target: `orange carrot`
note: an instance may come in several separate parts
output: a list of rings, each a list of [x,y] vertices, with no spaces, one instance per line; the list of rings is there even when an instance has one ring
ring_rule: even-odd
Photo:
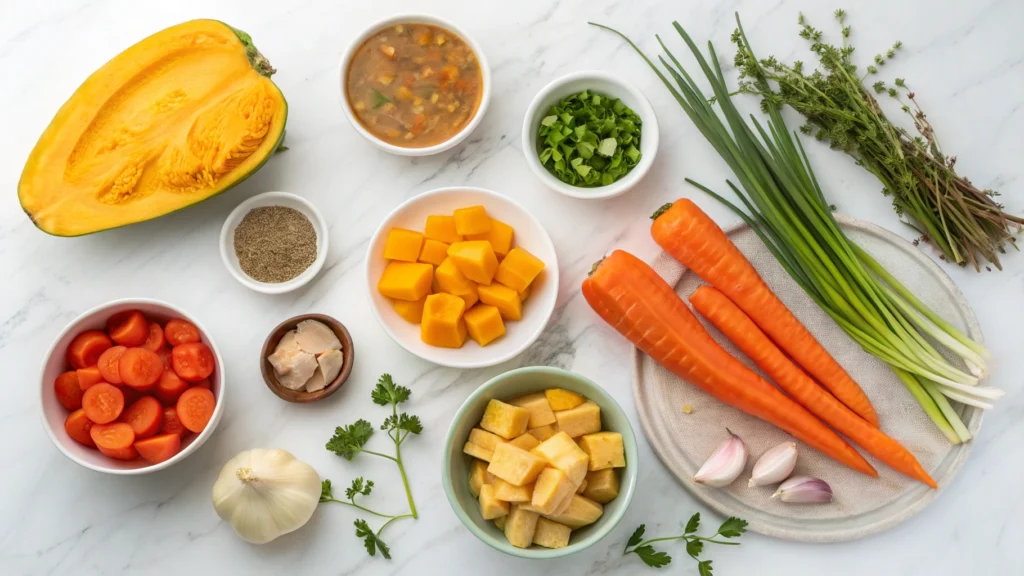
[[[55,380],[54,385],[55,395],[59,402],[69,411],[74,411],[82,407],[82,398],[83,392],[79,382],[77,371],[71,371],[60,374]]]
[[[85,415],[96,424],[104,424],[112,422],[120,416],[125,404],[125,397],[123,392],[115,386],[104,382],[92,386],[83,392],[82,405]]]
[[[800,366],[830,391],[836,398],[874,426],[879,424],[877,415],[868,398],[860,387],[768,287],[751,264],[712,219],[690,200],[682,199],[656,213],[651,231],[654,240],[669,254],[727,296],[742,310],[781,348]]]
[[[134,446],[140,456],[151,463],[155,464],[169,459],[180,451],[180,434],[164,434],[149,438],[135,441]]]
[[[749,317],[721,292],[708,286],[701,286],[688,298],[695,309],[713,324],[788,394],[816,416],[863,448],[870,454],[896,470],[933,488],[938,488],[934,481],[910,452],[896,441],[869,424],[823,389],[788,358],[755,324]]]
[[[135,459],[137,453],[133,445],[135,437],[132,427],[128,424],[120,422],[106,424],[94,424],[90,430],[90,435],[100,452],[110,457],[125,460]]]
[[[839,462],[870,476],[878,476],[873,467],[845,441],[806,410],[756,374],[719,346],[668,284],[648,265],[628,253],[617,250],[603,260],[583,285],[583,295],[593,309],[607,322],[635,345],[664,367],[723,402],[780,428]]]
[[[92,439],[90,433],[91,427],[95,424],[89,420],[82,409],[77,409],[69,414],[66,419],[64,424],[67,434],[74,440],[88,447],[95,447],[95,443]]]
[[[146,438],[155,434],[160,430],[162,423],[164,410],[159,401],[151,396],[143,396],[127,407],[121,415],[120,420],[130,425],[134,432],[136,439]]]
[[[86,368],[76,370],[79,388],[83,391],[93,385],[103,382],[105,381],[97,365]]]
[[[192,387],[181,394],[176,403],[177,416],[182,424],[187,430],[198,433],[203,431],[212,417],[215,409],[215,398],[212,392],[204,388]]]

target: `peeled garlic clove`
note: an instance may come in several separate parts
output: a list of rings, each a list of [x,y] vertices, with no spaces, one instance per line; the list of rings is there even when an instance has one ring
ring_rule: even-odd
[[[793,442],[788,442],[776,446],[768,450],[758,459],[753,468],[752,476],[748,483],[748,487],[763,486],[781,482],[790,476],[795,466],[797,458],[797,445]]]
[[[789,503],[825,503],[833,501],[833,492],[830,486],[824,480],[806,476],[795,476],[782,483],[778,489],[772,496],[772,498],[778,497],[781,501]]]
[[[727,430],[729,438],[722,443],[698,471],[694,477],[696,482],[712,487],[721,487],[728,486],[742,473],[747,461],[747,450],[745,445],[739,437]]]

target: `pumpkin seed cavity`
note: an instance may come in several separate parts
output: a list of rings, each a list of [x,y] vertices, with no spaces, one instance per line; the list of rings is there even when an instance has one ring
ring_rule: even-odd
[[[314,263],[317,256],[317,235],[309,219],[298,210],[281,206],[257,207],[249,211],[234,231],[234,247],[241,269],[250,277],[259,282],[280,283],[293,279]]]

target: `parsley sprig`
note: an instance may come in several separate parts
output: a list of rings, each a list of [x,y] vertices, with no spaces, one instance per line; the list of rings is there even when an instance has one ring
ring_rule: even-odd
[[[698,571],[701,576],[712,576],[712,561],[698,559],[704,548],[704,542],[738,547],[740,543],[716,539],[720,537],[728,539],[740,537],[746,530],[747,522],[738,518],[730,517],[722,524],[714,535],[707,537],[695,535],[700,526],[700,513],[695,513],[686,524],[682,535],[665,537],[643,540],[646,528],[643,523],[634,531],[627,542],[623,555],[636,554],[648,566],[658,568],[668,565],[672,560],[671,556],[662,551],[658,551],[651,545],[657,542],[677,540],[686,540],[686,553],[698,562]]]

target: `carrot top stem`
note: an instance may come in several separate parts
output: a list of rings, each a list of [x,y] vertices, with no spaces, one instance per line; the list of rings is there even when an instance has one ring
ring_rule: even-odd
[[[654,212],[650,218],[651,220],[655,220],[671,207],[673,203],[672,202],[663,205]]]

